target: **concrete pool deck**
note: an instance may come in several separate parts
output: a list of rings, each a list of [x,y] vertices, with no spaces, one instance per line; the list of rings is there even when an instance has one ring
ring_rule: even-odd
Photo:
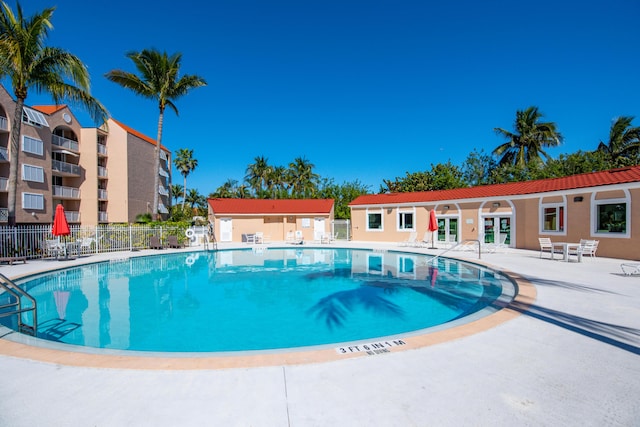
[[[44,361],[30,356],[28,347],[20,356],[2,349],[14,345],[5,338],[0,341],[0,425],[23,426],[177,426],[206,425],[243,426],[306,426],[337,425],[427,426],[496,425],[631,426],[640,423],[640,317],[640,277],[623,277],[619,259],[587,258],[581,263],[550,260],[547,253],[540,260],[538,252],[509,249],[501,253],[482,254],[482,263],[515,273],[535,288],[532,301],[516,301],[509,309],[518,315],[467,334],[462,334],[411,349],[369,356],[302,363],[274,363],[256,367],[183,369],[169,365],[164,369],[125,369],[74,365],[63,360]],[[31,261],[26,264],[0,267],[0,272],[11,278],[52,267],[53,261]],[[436,254],[440,251],[385,245],[389,249]],[[477,253],[449,252],[450,256],[477,261]],[[351,243],[352,247],[384,247],[375,244]],[[57,268],[73,264],[72,260],[53,264]],[[106,255],[95,256],[89,261],[97,261]]]

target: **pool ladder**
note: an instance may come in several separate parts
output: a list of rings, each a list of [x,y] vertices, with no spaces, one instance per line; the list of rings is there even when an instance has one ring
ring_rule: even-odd
[[[0,274],[0,289],[4,290],[9,296],[9,302],[5,304],[0,304],[0,317],[7,317],[17,315],[18,328],[18,332],[36,336],[37,332],[37,307],[36,300],[28,293],[2,274]],[[31,325],[24,323],[22,313],[33,312],[33,321]],[[23,298],[31,302],[30,306],[23,306],[22,302]],[[16,301],[11,301],[13,299]]]

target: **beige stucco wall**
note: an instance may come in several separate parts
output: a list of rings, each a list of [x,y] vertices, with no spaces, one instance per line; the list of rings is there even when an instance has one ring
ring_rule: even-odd
[[[97,156],[97,134],[98,130],[95,128],[85,128],[81,130],[80,139],[80,163],[84,172],[84,178],[79,186],[82,200],[80,208],[80,212],[82,225],[90,226],[94,226],[98,224],[98,189]]]
[[[107,187],[108,197],[107,214],[109,222],[122,223],[129,222],[129,187],[128,182],[129,166],[127,136],[129,134],[119,126],[111,121],[108,122],[109,133],[107,141],[107,172],[108,176]]]
[[[214,223],[216,236],[217,240],[220,240],[221,233],[220,226],[220,218],[231,218],[232,222],[232,242],[241,242],[243,234],[253,234],[257,232],[262,232],[264,236],[272,241],[285,241],[288,232],[302,231],[303,239],[310,242],[314,240],[314,218],[324,218],[325,233],[331,233],[331,223],[333,219],[333,209],[330,214],[322,215],[264,215],[224,215],[216,216],[209,210],[208,217],[209,221]],[[309,227],[303,226],[306,218],[309,223]]]

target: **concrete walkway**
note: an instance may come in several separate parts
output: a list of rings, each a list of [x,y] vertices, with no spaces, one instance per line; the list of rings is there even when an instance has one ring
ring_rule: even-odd
[[[537,298],[530,307],[513,305],[522,315],[483,332],[416,349],[331,362],[232,369],[198,370],[140,370],[75,367],[3,355],[0,349],[0,426],[336,426],[639,426],[640,419],[640,278],[621,275],[620,260],[598,258],[569,263],[540,257],[537,251],[507,250],[503,253],[482,254],[482,262],[519,274],[536,286]],[[42,268],[44,261],[0,268],[0,272],[12,278]],[[471,253],[452,253],[459,256],[474,258]]]

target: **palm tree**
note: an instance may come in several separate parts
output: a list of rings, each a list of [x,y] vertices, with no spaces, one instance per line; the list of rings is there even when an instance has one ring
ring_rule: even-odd
[[[271,173],[272,167],[268,165],[268,159],[263,156],[254,158],[255,163],[248,165],[246,172],[245,179],[252,189],[253,189],[257,198],[264,198],[264,188],[268,180]]]
[[[96,123],[100,125],[107,119],[107,111],[98,101],[90,95],[90,80],[87,68],[78,57],[62,49],[44,46],[49,30],[53,28],[51,20],[55,8],[48,8],[27,18],[23,14],[22,8],[17,2],[16,13],[3,1],[1,5],[0,18],[0,77],[8,77],[11,81],[16,103],[12,124],[10,150],[10,168],[8,184],[8,225],[15,225],[16,201],[18,170],[19,143],[24,106],[30,89],[40,93],[46,92],[52,96],[54,103],[59,104],[64,100],[84,107]]]
[[[502,157],[499,161],[499,165],[513,165],[524,167],[534,160],[540,160],[541,155],[548,159],[548,155],[544,150],[545,147],[554,147],[560,145],[563,139],[561,135],[557,130],[556,124],[552,122],[542,122],[538,121],[543,117],[536,106],[532,106],[523,111],[519,109],[516,113],[516,119],[514,125],[515,134],[502,128],[493,128],[498,135],[504,136],[508,141],[500,145],[493,151],[494,156]]]
[[[190,189],[185,199],[193,211],[194,208],[199,211],[205,207],[207,202],[205,197],[199,193],[197,189]]]
[[[312,197],[317,190],[318,175],[313,172],[314,165],[305,158],[303,157],[299,157],[289,164],[291,191],[292,197],[296,198],[301,197]]]
[[[184,205],[187,198],[187,176],[197,167],[198,163],[197,159],[193,158],[193,150],[184,148],[177,151],[174,159],[174,163],[176,167],[184,177],[183,200],[182,204],[184,209]]]
[[[104,75],[110,80],[126,88],[143,97],[156,101],[159,109],[159,114],[155,152],[153,216],[157,220],[160,182],[159,172],[160,166],[160,153],[162,138],[164,115],[165,109],[169,106],[178,116],[178,110],[174,102],[179,98],[185,95],[192,89],[206,85],[206,80],[196,75],[185,75],[179,77],[182,54],[178,53],[169,56],[166,52],[162,53],[154,49],[146,49],[139,52],[129,52],[126,56],[132,60],[140,75],[120,70],[113,70]]]
[[[170,187],[171,194],[173,199],[175,199],[175,203],[177,204],[180,197],[183,196],[184,187],[182,185],[178,184],[172,184]]]
[[[601,141],[596,150],[605,153],[615,168],[618,160],[626,157],[634,153],[638,153],[640,149],[640,127],[632,127],[633,116],[623,116],[615,119],[611,126],[608,144]]]

